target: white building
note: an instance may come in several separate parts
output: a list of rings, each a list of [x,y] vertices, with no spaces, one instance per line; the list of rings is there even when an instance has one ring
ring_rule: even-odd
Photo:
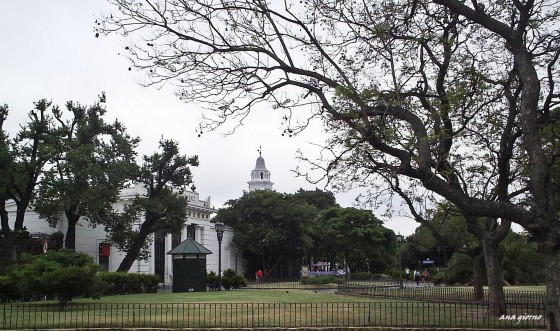
[[[272,190],[273,182],[270,181],[270,171],[267,170],[264,159],[263,159],[261,154],[261,150],[259,148],[259,156],[256,161],[255,169],[251,173],[251,179],[248,183],[249,185],[249,191],[260,190]]]
[[[212,254],[207,255],[207,271],[218,272],[218,245],[217,236],[214,226],[210,221],[216,211],[211,205],[209,197],[202,201],[197,192],[184,192],[188,200],[188,207],[187,218],[183,230],[178,234],[164,236],[155,234],[151,244],[151,258],[147,261],[136,261],[128,272],[159,274],[166,285],[172,285],[172,258],[167,254],[171,249],[184,240],[190,235],[193,239],[211,251]],[[103,226],[93,228],[84,220],[79,220],[76,230],[76,251],[86,253],[94,258],[95,262],[102,265],[109,271],[116,271],[125,255],[111,246],[109,256],[103,256],[100,252],[101,246],[106,240],[106,233]],[[31,234],[43,234],[50,235],[56,232],[66,234],[67,226],[67,220],[63,214],[55,227],[50,227],[46,220],[39,218],[41,217],[31,208],[26,212],[25,225]],[[233,233],[231,229],[226,227],[222,242],[222,271],[231,268],[242,274],[242,256],[232,244]],[[121,192],[121,198],[114,206],[115,210],[123,210],[125,205],[131,203],[137,193],[141,195],[145,192],[143,187],[139,186],[125,189]],[[12,221],[15,217],[15,204],[8,203],[9,216]],[[143,219],[138,219],[139,225]]]

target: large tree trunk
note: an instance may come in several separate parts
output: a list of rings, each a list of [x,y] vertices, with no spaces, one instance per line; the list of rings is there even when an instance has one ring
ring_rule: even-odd
[[[151,225],[147,219],[141,226],[140,230],[134,241],[131,245],[130,249],[127,252],[124,258],[118,268],[116,272],[128,272],[132,266],[132,264],[136,261],[147,238],[151,233]]]
[[[489,238],[485,238],[480,241],[482,245],[487,275],[489,295],[489,316],[500,316],[506,313],[505,298],[503,287],[503,280],[498,253],[498,242]]]
[[[68,226],[65,238],[65,243],[64,248],[75,250],[76,238],[76,230],[77,224],[80,218],[80,216],[68,211],[65,212],[68,222]]]
[[[560,248],[556,245],[552,248],[545,247],[545,267],[547,271],[546,274],[546,304],[545,311],[547,322],[547,328],[551,331],[560,331]]]
[[[481,249],[473,258],[473,283],[474,295],[473,300],[478,301],[482,301],[484,298],[483,280],[484,280],[483,272],[484,256]]]

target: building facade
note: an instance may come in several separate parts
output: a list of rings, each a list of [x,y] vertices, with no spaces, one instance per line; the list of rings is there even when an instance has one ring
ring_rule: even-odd
[[[188,210],[185,225],[180,233],[170,235],[154,234],[150,249],[150,257],[147,261],[139,260],[135,261],[129,272],[155,274],[159,275],[164,284],[171,285],[173,280],[172,263],[172,257],[167,253],[189,236],[212,252],[207,258],[207,271],[218,272],[218,242],[214,224],[210,222],[216,210],[211,206],[210,196],[202,201],[198,192],[184,192],[188,200]],[[80,220],[76,229],[76,251],[85,253],[93,257],[94,261],[108,271],[116,271],[125,255],[106,242],[107,234],[103,226],[92,227],[84,220]],[[42,238],[57,233],[66,234],[67,226],[67,220],[63,214],[55,227],[51,227],[46,220],[40,218],[31,206],[26,213],[25,224],[32,238]],[[222,270],[232,269],[242,274],[242,259],[241,254],[232,243],[233,235],[232,229],[226,227],[222,242]],[[136,195],[145,193],[145,189],[139,186],[124,189],[121,193],[119,201],[114,205],[114,209],[118,211],[124,210],[124,206],[131,203]],[[15,218],[15,204],[8,204],[10,220]],[[143,219],[138,219],[138,226],[142,223]]]

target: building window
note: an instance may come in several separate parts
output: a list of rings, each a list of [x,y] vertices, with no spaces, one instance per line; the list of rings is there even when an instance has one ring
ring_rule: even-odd
[[[196,240],[195,237],[195,225],[193,224],[187,226],[187,237],[193,238],[192,239],[192,240]]]
[[[154,256],[155,274],[160,277],[160,282],[164,282],[165,264],[166,249],[165,244],[165,234],[161,231],[156,231],[154,235]]]
[[[263,172],[260,173],[260,178],[263,179]]]

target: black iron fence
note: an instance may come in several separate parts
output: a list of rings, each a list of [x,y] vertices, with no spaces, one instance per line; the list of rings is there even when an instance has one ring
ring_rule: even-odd
[[[423,287],[407,287],[401,288],[398,286],[385,285],[387,286],[379,286],[379,284],[371,284],[363,282],[349,282],[338,285],[337,291],[341,293],[377,297],[400,299],[405,299],[438,302],[471,302],[475,300],[475,292],[473,288],[439,287],[431,287],[427,286]],[[505,291],[505,295],[506,303],[519,304],[544,304],[545,300],[545,292],[529,291]],[[489,293],[486,288],[483,293],[483,298],[477,301],[488,302]]]
[[[246,288],[247,289],[335,289],[340,288],[338,284],[331,283],[325,284],[304,283],[297,279],[268,279],[257,282],[250,282]],[[364,286],[387,287],[399,287],[399,281],[391,281],[393,280],[383,281],[378,280],[372,281],[358,281],[346,280],[340,277],[340,284],[349,284],[349,286]]]
[[[337,284],[305,284],[298,281],[286,280],[266,280],[268,281],[254,282],[250,283],[243,289],[337,289]]]
[[[545,328],[544,311],[541,305],[527,304],[509,305],[507,315],[494,317],[489,315],[487,305],[478,303],[424,302],[330,302],[326,303],[160,303],[156,304],[126,303],[73,303],[63,309],[54,304],[38,303],[24,303],[2,304],[0,308],[0,329],[118,328],[140,328],[147,327],[170,328],[197,328],[224,327],[247,328],[272,327],[333,327],[366,326],[487,328]]]

